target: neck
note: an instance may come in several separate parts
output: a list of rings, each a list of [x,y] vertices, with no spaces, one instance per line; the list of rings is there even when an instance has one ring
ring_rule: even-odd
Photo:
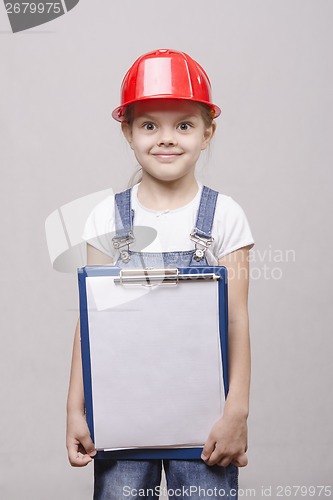
[[[188,177],[187,176],[173,181],[162,181],[150,176],[143,172],[143,176],[137,194],[139,202],[144,206],[152,210],[172,210],[183,206],[191,202],[198,192],[198,184],[194,176]]]

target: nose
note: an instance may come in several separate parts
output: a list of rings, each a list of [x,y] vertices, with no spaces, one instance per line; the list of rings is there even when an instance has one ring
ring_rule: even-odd
[[[158,145],[161,146],[174,146],[177,142],[177,141],[174,130],[170,127],[164,127],[160,129],[160,130],[158,138]]]

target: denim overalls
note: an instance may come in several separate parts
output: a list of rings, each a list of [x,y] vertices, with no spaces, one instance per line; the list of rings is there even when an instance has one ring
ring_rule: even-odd
[[[206,250],[213,240],[211,235],[218,193],[203,185],[195,227],[189,236],[193,243],[193,250],[155,253],[130,251],[130,246],[134,239],[133,232],[134,212],[131,208],[131,189],[115,195],[115,216],[116,234],[113,240],[114,247],[119,250],[119,257],[115,265],[124,268],[179,267],[200,266],[207,265]],[[166,476],[169,498],[200,500],[202,497],[233,499],[238,499],[238,468],[231,464],[226,467],[206,465],[202,460],[163,460],[163,464]],[[162,468],[162,460],[148,460],[95,460],[95,483],[94,500],[120,500],[125,497],[133,500],[138,498],[158,499]]]

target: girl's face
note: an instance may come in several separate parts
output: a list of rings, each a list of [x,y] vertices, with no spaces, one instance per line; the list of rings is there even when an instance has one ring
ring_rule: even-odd
[[[133,115],[130,123],[123,122],[122,129],[137,159],[143,170],[143,177],[149,176],[162,181],[174,181],[186,177],[193,176],[196,163],[202,150],[206,149],[213,135],[215,128],[215,123],[207,128],[202,115],[202,110],[199,105],[190,101],[162,99],[137,102],[133,107]]]

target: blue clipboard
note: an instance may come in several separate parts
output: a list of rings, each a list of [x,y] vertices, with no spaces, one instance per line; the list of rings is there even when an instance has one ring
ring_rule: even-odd
[[[137,270],[129,270],[124,278],[123,274],[124,270],[114,266],[86,266],[78,270],[80,317],[81,347],[83,376],[86,417],[92,439],[95,443],[95,428],[92,381],[92,364],[89,329],[89,313],[87,301],[87,278],[94,277],[113,277],[120,282],[120,286],[124,285],[124,280],[134,278],[134,283],[138,282]],[[208,279],[213,275],[218,287],[218,319],[222,366],[222,373],[224,397],[226,398],[228,391],[228,308],[227,269],[222,266],[197,266],[199,267],[177,268],[177,280],[187,281],[191,280],[195,274],[197,280]],[[111,450],[98,450],[95,459],[135,460],[154,459],[200,459],[202,447],[184,447],[178,448],[156,447],[145,447],[141,448],[135,448]],[[164,270],[166,274],[164,280],[172,279],[171,274],[167,274],[168,270]],[[153,284],[150,277],[148,277],[149,284]],[[144,269],[140,272],[148,273]]]

